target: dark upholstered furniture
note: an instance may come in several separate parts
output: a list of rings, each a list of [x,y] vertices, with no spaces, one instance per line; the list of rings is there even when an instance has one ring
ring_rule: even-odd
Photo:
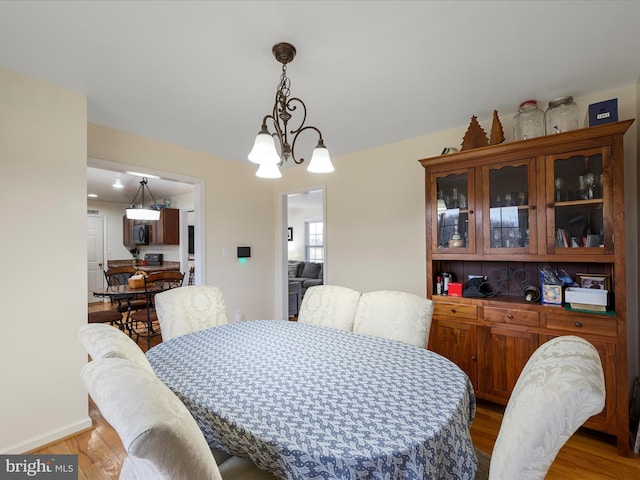
[[[297,282],[301,283],[301,297],[303,297],[306,290],[309,286],[322,285],[323,283],[323,264],[303,261],[294,261],[288,260],[288,272],[289,282]]]
[[[297,317],[298,315],[302,297],[302,283],[295,281],[289,281],[288,292],[289,297],[288,308],[288,313],[289,317]]]

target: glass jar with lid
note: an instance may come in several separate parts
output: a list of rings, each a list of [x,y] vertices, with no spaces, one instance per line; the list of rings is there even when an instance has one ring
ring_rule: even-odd
[[[545,113],[539,108],[536,100],[528,100],[520,104],[518,113],[514,117],[514,125],[513,129],[514,133],[514,140],[518,141],[545,135]]]
[[[561,133],[568,131],[578,129],[578,110],[572,96],[566,96],[557,98],[549,102],[548,108],[546,112],[546,130],[547,134]]]

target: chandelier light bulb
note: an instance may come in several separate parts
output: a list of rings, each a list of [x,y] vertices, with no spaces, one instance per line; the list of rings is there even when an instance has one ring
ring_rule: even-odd
[[[323,143],[321,139],[313,151],[311,159],[307,171],[314,173],[329,173],[335,170],[332,164],[328,150]]]
[[[262,178],[270,178],[270,179],[283,177],[277,164],[271,163],[261,163],[256,173],[256,176]]]
[[[281,161],[276,149],[274,139],[264,127],[257,135],[252,149],[248,156],[250,161],[259,165],[264,164],[276,164]]]

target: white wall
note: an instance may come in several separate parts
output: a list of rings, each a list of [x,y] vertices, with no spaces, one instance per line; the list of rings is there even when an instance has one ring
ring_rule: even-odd
[[[86,97],[0,68],[0,202],[3,206],[0,242],[4,275],[0,276],[0,290],[2,294],[2,332],[0,342],[0,453],[20,453],[90,426],[91,422],[87,414],[87,397],[78,373],[88,357],[77,340],[77,329],[87,320],[86,125]]]
[[[98,210],[97,214],[106,217],[107,229],[105,239],[109,250],[107,256],[107,260],[125,260],[133,258],[127,247],[123,243],[123,216],[129,204],[108,202],[87,199],[87,210]]]

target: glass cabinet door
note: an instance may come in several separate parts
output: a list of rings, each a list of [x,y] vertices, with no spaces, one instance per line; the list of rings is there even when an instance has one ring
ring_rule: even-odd
[[[483,166],[483,200],[484,206],[483,229],[484,253],[536,253],[536,225],[534,212],[536,208],[534,174],[534,161],[530,159],[502,164]]]
[[[612,249],[611,237],[608,233],[612,227],[611,213],[606,210],[610,208],[610,202],[605,200],[611,196],[610,188],[611,168],[607,149],[593,149],[580,152],[575,152],[562,156],[558,155],[548,157],[547,162],[546,189],[548,213],[547,218],[547,248],[550,253],[585,254],[603,254]]]
[[[434,197],[432,201],[435,206],[433,210],[435,214],[432,246],[434,251],[456,253],[460,252],[469,253],[475,252],[475,238],[473,210],[474,199],[472,170],[463,170],[450,173],[442,176],[434,175],[432,182]]]

